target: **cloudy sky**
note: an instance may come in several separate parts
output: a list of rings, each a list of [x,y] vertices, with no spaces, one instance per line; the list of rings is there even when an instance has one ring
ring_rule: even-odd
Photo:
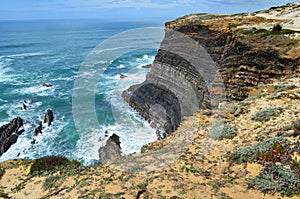
[[[191,13],[201,13],[205,12],[222,13],[232,13],[251,12],[273,6],[285,4],[289,2],[294,2],[291,0],[1,0],[0,5],[0,20],[49,19],[68,19],[91,18],[101,18],[114,20],[132,20],[163,19],[172,19]]]

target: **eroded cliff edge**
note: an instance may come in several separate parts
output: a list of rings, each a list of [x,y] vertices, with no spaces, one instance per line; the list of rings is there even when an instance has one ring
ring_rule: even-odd
[[[250,14],[225,15],[203,14],[188,15],[165,24],[165,36],[146,81],[139,85],[132,86],[122,94],[123,98],[148,121],[152,121],[155,127],[164,128],[167,134],[176,130],[181,121],[186,117],[191,115],[200,108],[212,108],[222,101],[243,100],[249,96],[249,91],[255,87],[270,82],[274,78],[296,74],[299,68],[300,49],[299,44],[299,31],[292,26],[299,22],[299,15],[288,15],[299,9],[300,3],[293,3],[288,5]]]

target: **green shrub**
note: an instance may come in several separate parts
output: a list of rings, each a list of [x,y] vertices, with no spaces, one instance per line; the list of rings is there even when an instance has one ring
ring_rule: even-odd
[[[65,166],[69,165],[73,165],[78,166],[81,164],[77,161],[73,160],[71,161],[64,157],[58,156],[47,156],[35,160],[34,164],[31,166],[30,171],[31,174],[37,173],[45,171],[53,171],[57,169],[57,167],[65,165]]]
[[[278,83],[275,87],[275,89],[279,89],[280,91],[284,91],[293,89],[298,88],[294,85],[290,85],[282,83]]]
[[[294,133],[295,132],[300,132],[300,120],[296,120],[298,121],[294,121],[292,126],[293,126]]]
[[[52,175],[48,176],[45,180],[43,184],[43,189],[45,190],[58,188],[62,183],[61,180],[62,180],[62,176],[50,176]]]
[[[273,93],[269,95],[267,99],[270,100],[278,99],[281,98],[282,94],[283,93],[275,92],[277,93]]]
[[[213,126],[211,130],[209,131],[208,136],[213,139],[219,140],[226,139],[230,139],[234,138],[237,134],[237,128],[232,126],[225,125],[222,125],[218,126]]]
[[[279,24],[275,24],[277,25],[274,25],[272,30],[273,32],[277,31],[277,32],[282,30],[282,26]]]
[[[148,183],[144,182],[140,183],[137,185],[140,189],[145,189],[148,185]]]
[[[292,170],[287,168],[282,165],[276,165],[271,163],[271,164],[266,166],[265,168],[260,174],[249,181],[249,185],[255,186],[265,193],[272,193],[279,192],[283,195],[289,196],[298,195],[300,194],[300,179],[297,173],[296,173]]]
[[[232,162],[233,161],[234,161],[238,163],[249,162],[254,162],[258,160],[258,155],[260,154],[270,152],[274,145],[281,143],[280,144],[283,146],[287,145],[290,142],[286,139],[281,137],[275,137],[259,143],[255,145],[239,149],[233,152],[230,158]]]
[[[265,108],[267,109],[263,109],[256,113],[252,118],[252,120],[259,121],[261,122],[270,120],[271,117],[275,117],[279,115],[280,113],[280,111],[276,108]]]

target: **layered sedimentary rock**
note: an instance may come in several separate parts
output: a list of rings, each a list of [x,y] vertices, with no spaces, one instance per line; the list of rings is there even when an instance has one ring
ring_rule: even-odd
[[[285,24],[292,23],[293,19],[278,17],[274,19],[267,17],[262,17],[265,12],[259,12],[259,17],[254,14],[226,15],[213,15],[207,14],[189,15],[165,24],[166,34],[153,64],[145,82],[131,87],[123,93],[123,98],[146,119],[165,129],[167,133],[174,131],[185,117],[192,114],[201,107],[213,107],[223,100],[242,100],[248,97],[250,89],[264,83],[270,82],[272,78],[296,74],[299,68],[299,36],[297,31],[285,28]],[[274,28],[280,24],[281,29]],[[291,52],[296,52],[293,57]],[[294,7],[297,8],[297,2]],[[289,7],[293,9],[293,5]]]
[[[14,119],[9,123],[0,127],[0,156],[8,150],[11,146],[12,145],[16,143],[19,136],[20,135],[24,132],[24,129],[22,128],[23,124],[23,120],[19,117],[18,117]]]

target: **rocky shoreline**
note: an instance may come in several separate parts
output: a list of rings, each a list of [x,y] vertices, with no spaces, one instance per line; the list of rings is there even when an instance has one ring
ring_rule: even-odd
[[[17,142],[18,136],[19,136],[24,132],[23,125],[23,120],[19,117],[18,117],[14,119],[9,123],[0,127],[0,156],[7,151],[10,147],[12,145]]]
[[[299,36],[297,20],[291,13],[299,11],[300,2],[251,14],[225,15],[197,14],[189,15],[165,24],[166,36],[144,83],[132,86],[122,94],[123,98],[147,120],[159,129],[164,128],[166,137],[144,146],[140,153],[130,155],[120,164],[112,164],[109,160],[120,157],[121,152],[119,136],[113,134],[104,146],[99,149],[99,158],[102,164],[86,168],[75,161],[69,161],[62,157],[46,157],[35,160],[13,160],[0,163],[0,197],[9,198],[64,198],[165,198],[179,199],[210,198],[216,199],[225,198],[280,198],[284,196],[300,196],[300,167],[299,122],[300,78],[299,74],[300,60]],[[172,49],[181,48],[185,45],[196,47],[204,56],[197,56],[197,52],[180,51],[176,54]],[[21,122],[13,121],[9,126],[19,127]],[[209,67],[201,70],[204,65]],[[186,137],[187,133],[193,137]]]
[[[8,150],[11,146],[17,142],[19,136],[23,134],[25,130],[24,130],[23,126],[24,122],[22,118],[18,117],[15,117],[11,122],[0,127],[0,156]],[[50,109],[48,109],[45,114],[44,118],[44,123],[45,123],[49,126],[50,126],[54,119],[53,111]],[[37,136],[38,134],[42,134],[43,126],[43,122],[41,121],[40,120],[39,125],[39,126],[34,129],[33,136]],[[33,139],[30,144],[35,144],[37,140]],[[20,150],[19,155],[21,152]]]

